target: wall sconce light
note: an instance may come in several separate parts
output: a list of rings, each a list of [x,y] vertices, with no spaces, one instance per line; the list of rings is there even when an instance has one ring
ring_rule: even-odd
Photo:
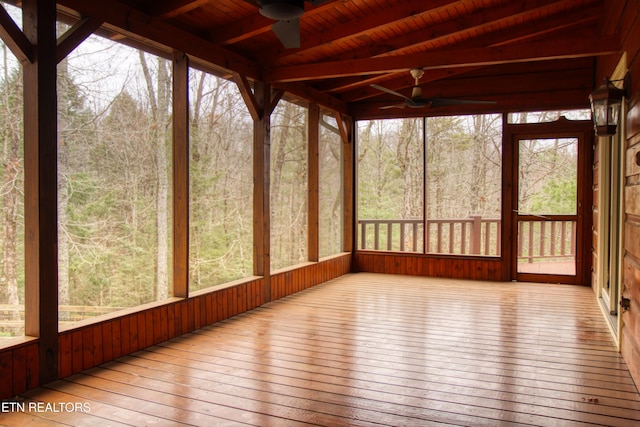
[[[615,135],[619,119],[621,103],[623,98],[628,98],[630,74],[628,72],[623,80],[611,80],[605,78],[603,84],[595,90],[589,95],[595,131],[597,136],[611,136]],[[623,81],[623,89],[619,88],[612,82],[618,82]]]

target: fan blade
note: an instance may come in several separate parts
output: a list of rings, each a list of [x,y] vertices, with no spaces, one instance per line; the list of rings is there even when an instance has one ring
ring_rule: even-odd
[[[435,108],[444,106],[459,105],[490,105],[497,103],[494,101],[488,101],[466,100],[455,99],[443,98],[430,98],[430,107]]]
[[[379,109],[383,109],[400,108],[405,108],[406,106],[406,104],[404,103],[399,103],[401,104],[396,104],[379,107]]]
[[[300,19],[298,18],[288,21],[278,21],[272,25],[272,29],[285,48],[289,49],[292,48],[300,48]]]
[[[370,86],[378,90],[397,96],[402,98],[408,101],[412,101],[411,99],[400,93],[390,89],[380,86],[376,84],[371,84]]]

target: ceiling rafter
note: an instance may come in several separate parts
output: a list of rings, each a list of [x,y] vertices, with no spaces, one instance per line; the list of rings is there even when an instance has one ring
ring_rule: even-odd
[[[260,68],[252,61],[241,55],[184,30],[179,29],[160,20],[155,19],[143,12],[117,0],[112,0],[108,2],[89,2],[81,0],[58,0],[58,3],[77,11],[84,15],[103,18],[107,22],[124,30],[166,45],[211,62],[216,65],[244,75],[249,78],[260,79]]]
[[[161,0],[153,3],[148,12],[152,17],[166,19],[175,17],[184,14],[197,8],[205,4],[209,3],[209,0]]]
[[[447,21],[429,28],[426,32],[422,30],[409,33],[387,40],[382,44],[350,52],[346,55],[334,57],[329,60],[355,59],[396,55],[405,51],[428,47],[452,39],[457,39],[474,31],[494,25],[517,22],[519,18],[541,12],[553,5],[572,4],[572,0],[540,0],[542,1],[514,2],[509,2],[505,4],[451,21]],[[508,26],[513,27],[514,23]]]
[[[568,38],[564,40],[556,40],[552,43],[539,42],[491,47],[446,50],[412,54],[344,61],[333,61],[275,68],[265,72],[265,79],[272,82],[282,82],[299,81],[355,75],[364,75],[400,71],[417,67],[428,69],[449,68],[463,66],[472,66],[493,65],[514,62],[524,62],[588,56],[598,56],[614,53],[620,51],[620,41],[614,38],[594,36],[590,38]]]
[[[241,21],[218,28],[210,31],[209,37],[212,41],[221,45],[225,45],[234,44],[248,39],[257,36],[270,30],[275,21],[258,14],[247,18]],[[334,6],[331,3],[337,0],[331,0],[317,6],[305,6],[305,16],[312,16],[320,13]],[[257,5],[252,1],[246,1],[251,4],[258,9]]]
[[[600,7],[593,6],[589,8],[577,8],[565,13],[550,18],[543,15],[525,25],[518,24],[514,25],[509,18],[494,17],[495,19],[485,24],[497,25],[511,22],[508,32],[502,29],[476,37],[456,43],[454,47],[459,48],[490,46],[510,43],[516,40],[523,41],[531,37],[537,37],[543,34],[550,33],[569,26],[582,25],[597,19],[601,10]],[[333,93],[350,91],[369,84],[388,80],[390,76],[371,76],[365,81],[361,78],[348,79],[337,82],[331,81],[325,85],[321,85],[322,89]],[[440,40],[455,35],[449,32],[449,25],[439,30],[433,27],[431,31],[435,35],[437,30],[443,33],[438,37],[431,40],[433,41]],[[529,13],[539,12],[539,8],[529,9]],[[485,14],[482,19],[490,19]]]
[[[528,39],[556,33],[560,36],[559,32],[593,22],[597,19],[596,8],[576,10],[572,12],[568,24],[566,17],[543,18],[530,22],[525,26],[520,25],[508,32],[496,31],[479,38],[469,40],[453,47],[457,48],[469,48],[487,46],[499,46],[522,42]],[[372,76],[364,79],[355,77],[353,84],[346,90],[344,85],[336,90],[323,89],[333,92],[341,91],[341,97],[348,102],[353,102],[379,95],[379,92],[368,85],[385,81],[385,86],[396,91],[413,85],[413,81],[407,74],[403,73],[394,79],[389,79],[389,75],[381,76]],[[421,81],[430,82],[475,70],[474,66],[452,69],[432,70],[424,75]]]
[[[423,0],[406,1],[386,10],[384,14],[373,14],[332,27],[330,31],[325,31],[313,39],[309,38],[302,40],[301,48],[294,50],[288,49],[278,46],[273,50],[261,52],[261,56],[269,58],[275,63],[279,63],[284,59],[297,56],[301,53],[312,53],[327,44],[344,39],[352,39],[379,29],[387,27],[392,24],[413,21],[425,15],[455,7],[468,1],[464,0],[453,1],[449,0],[435,0],[427,2]]]

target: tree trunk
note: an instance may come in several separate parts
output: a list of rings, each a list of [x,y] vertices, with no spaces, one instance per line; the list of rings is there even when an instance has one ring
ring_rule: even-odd
[[[59,305],[70,305],[69,272],[69,242],[67,230],[67,214],[69,198],[67,181],[68,177],[68,156],[67,137],[68,121],[67,112],[68,92],[69,88],[68,61],[65,57],[58,65],[58,157],[58,268],[58,291]],[[59,320],[67,320],[68,313],[59,313]]]
[[[166,134],[165,129],[168,116],[168,89],[170,75],[167,70],[167,60],[158,57],[157,96],[156,96],[150,71],[143,52],[141,50],[139,56],[145,79],[152,111],[152,122],[151,139],[155,141],[156,179],[156,198],[156,231],[157,245],[156,268],[156,300],[162,300],[168,298],[168,284],[169,280],[168,257],[169,248],[168,239],[168,194],[169,184],[168,163],[166,145]]]

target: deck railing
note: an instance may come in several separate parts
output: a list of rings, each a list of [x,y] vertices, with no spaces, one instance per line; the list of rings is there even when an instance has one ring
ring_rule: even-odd
[[[479,215],[472,215],[468,218],[444,219],[427,220],[426,240],[428,245],[425,251],[423,242],[424,224],[422,219],[358,220],[359,236],[359,249],[388,251],[467,255],[500,256],[501,220],[497,218],[483,218]],[[540,218],[519,221],[519,233],[517,253],[520,261],[533,262],[549,259],[571,258],[575,256],[576,222],[570,219],[556,220]]]
[[[569,219],[544,218],[540,219],[518,220],[518,241],[517,254],[519,262],[526,262],[530,263],[542,261],[561,260],[574,259],[576,254],[576,230],[577,224],[575,220]]]

